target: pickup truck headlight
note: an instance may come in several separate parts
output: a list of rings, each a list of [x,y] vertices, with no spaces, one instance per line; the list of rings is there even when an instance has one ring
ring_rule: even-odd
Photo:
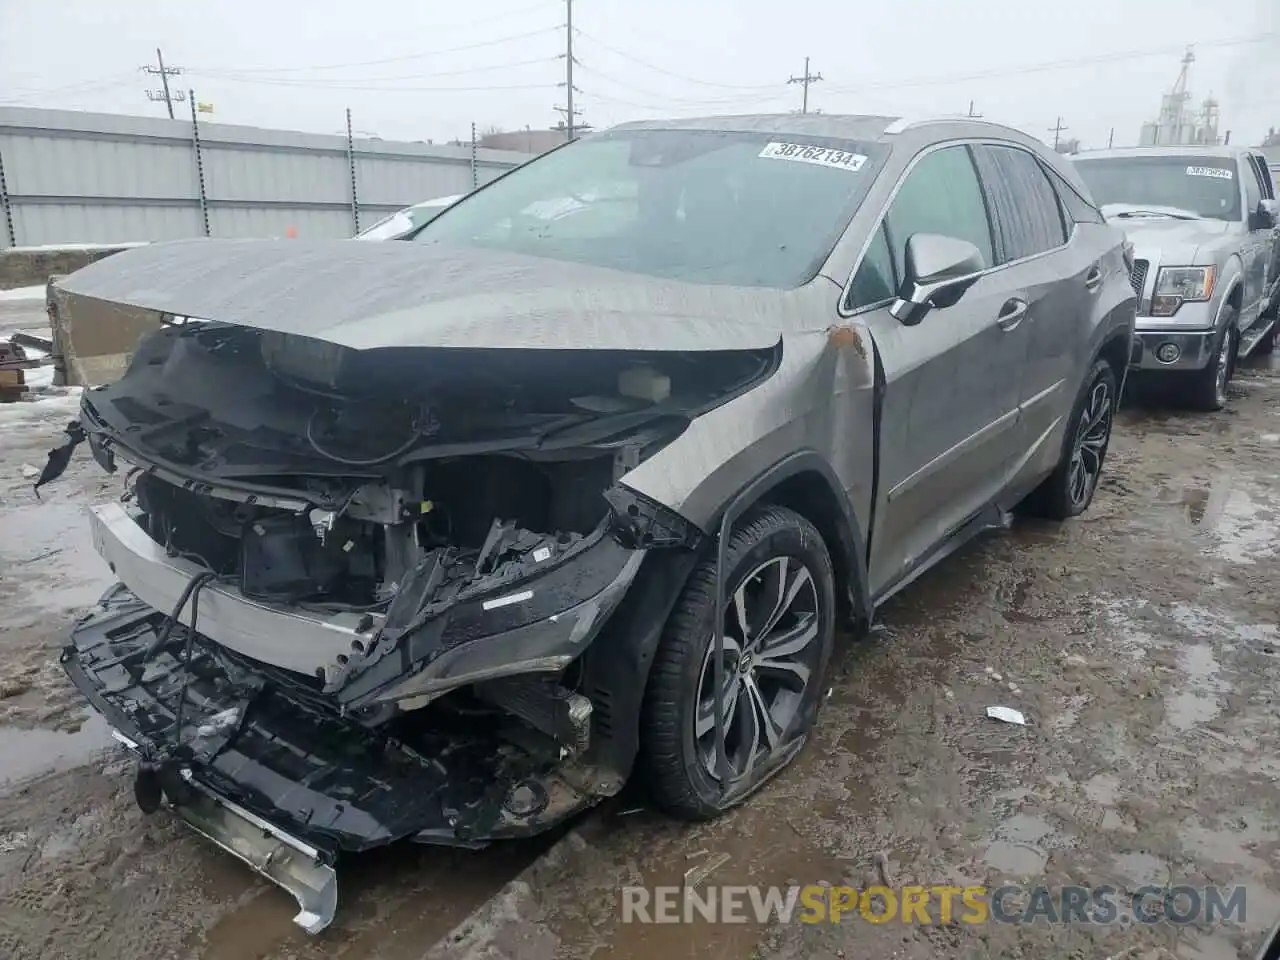
[[[1215,271],[1211,266],[1199,267],[1164,267],[1159,270],[1151,310],[1153,316],[1167,317],[1174,315],[1184,302],[1201,302],[1210,300],[1214,289]]]

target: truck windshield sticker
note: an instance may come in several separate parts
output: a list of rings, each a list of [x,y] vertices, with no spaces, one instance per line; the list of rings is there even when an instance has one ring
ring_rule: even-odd
[[[837,149],[785,142],[769,142],[758,155],[761,158],[786,160],[842,169],[852,172],[860,170],[867,160],[866,156]]]
[[[1185,173],[1190,176],[1206,177],[1229,180],[1233,180],[1233,172],[1228,169],[1197,166],[1188,166]]]

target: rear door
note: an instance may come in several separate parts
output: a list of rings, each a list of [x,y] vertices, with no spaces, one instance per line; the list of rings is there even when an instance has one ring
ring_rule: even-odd
[[[948,144],[922,151],[902,179],[851,281],[844,308],[861,315],[873,337],[884,378],[879,445],[880,466],[868,568],[872,594],[878,596],[911,572],[932,548],[989,502],[1001,487],[1011,458],[1018,399],[1015,371],[1025,353],[1025,344],[1003,331],[1001,313],[1015,296],[1000,273],[984,274],[954,306],[932,310],[917,327],[905,327],[891,316],[887,309],[903,275],[906,241],[916,233],[939,234],[973,242],[989,265],[994,262],[993,235],[971,153],[965,144]]]
[[[1093,249],[1082,237],[1075,240],[1048,172],[1032,152],[1015,144],[977,144],[973,150],[995,228],[997,261],[1007,276],[1005,283],[1018,290],[1027,310],[1022,325],[1023,361],[1008,374],[1017,379],[1019,413],[1009,499],[1025,492],[1022,481],[1030,481],[1053,466],[1060,448],[1063,424],[1076,393],[1081,351],[1089,336],[1083,326],[1093,313],[1091,300],[1103,285],[1101,250]]]

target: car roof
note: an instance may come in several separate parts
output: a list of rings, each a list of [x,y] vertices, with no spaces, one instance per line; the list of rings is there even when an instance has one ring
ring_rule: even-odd
[[[611,130],[691,130],[737,132],[759,132],[783,136],[804,135],[854,140],[887,142],[909,129],[913,131],[933,125],[946,125],[948,137],[1014,136],[1021,141],[1027,135],[1010,127],[961,115],[912,118],[877,115],[828,114],[824,113],[802,114],[787,113],[704,117],[661,120],[634,121],[614,126]]]
[[[1173,157],[1201,157],[1227,159],[1232,159],[1247,151],[1243,148],[1229,146],[1188,144],[1186,145],[1166,145],[1133,147],[1083,151],[1075,155],[1073,159],[1139,158],[1168,156]]]

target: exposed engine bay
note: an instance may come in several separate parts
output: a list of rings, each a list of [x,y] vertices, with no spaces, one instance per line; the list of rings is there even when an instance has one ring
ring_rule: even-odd
[[[440,611],[478,599],[480,609],[449,618],[437,652],[558,612],[554,596],[587,598],[617,575],[640,543],[627,543],[619,505],[630,496],[614,481],[682,430],[692,416],[761,378],[773,358],[748,352],[652,356],[594,351],[353,350],[296,336],[201,322],[170,324],[143,341],[122,381],[86,393],[81,424],[95,456],[108,471],[128,466],[125,497],[134,520],[168,556],[190,560],[223,590],[231,589],[247,601],[306,612],[359,614],[367,627],[348,649],[310,670],[325,692],[337,691]],[[535,577],[549,580],[540,590],[511,592],[506,589]],[[555,569],[589,554],[591,561],[557,577]],[[359,697],[380,686],[372,679]]]

